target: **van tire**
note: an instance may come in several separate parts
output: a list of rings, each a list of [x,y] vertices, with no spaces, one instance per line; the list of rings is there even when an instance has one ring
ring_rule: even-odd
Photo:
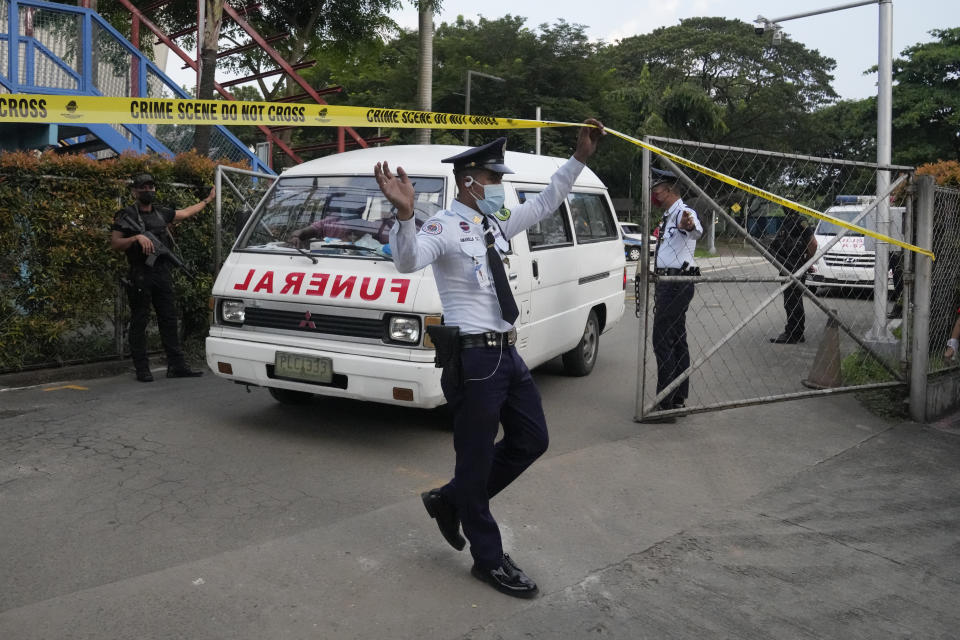
[[[642,252],[640,248],[636,247],[631,247],[628,251],[628,259],[631,261],[637,261],[642,257]]]
[[[590,310],[583,334],[577,346],[562,355],[562,361],[567,374],[573,376],[587,376],[592,370],[598,357],[600,329],[595,311]]]
[[[311,393],[299,391],[280,388],[271,388],[267,388],[271,396],[277,401],[282,404],[291,405],[301,405],[309,402],[313,395]]]

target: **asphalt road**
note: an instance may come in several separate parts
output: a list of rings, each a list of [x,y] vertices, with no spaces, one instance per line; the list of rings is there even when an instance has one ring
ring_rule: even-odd
[[[955,464],[957,438],[892,423],[866,414],[850,395],[689,416],[675,425],[644,425],[633,422],[638,321],[630,317],[601,339],[600,363],[588,378],[567,378],[556,361],[536,370],[551,430],[550,451],[493,503],[507,550],[541,585],[543,596],[529,603],[504,597],[469,576],[470,556],[448,548],[421,506],[418,493],[446,481],[454,460],[445,413],[323,399],[298,408],[277,404],[263,389],[250,392],[214,377],[137,383],[128,375],[0,392],[0,638],[413,638],[586,637],[862,637],[884,637],[885,621],[862,613],[901,607],[913,637],[950,637],[960,621],[952,602],[959,575],[955,533],[960,514]],[[822,571],[809,575],[810,586],[832,596],[789,612],[804,584],[804,567],[818,558],[844,568],[835,581]],[[878,604],[889,585],[905,590],[920,579],[925,600]],[[931,543],[934,553],[904,557],[902,528]],[[880,536],[869,555],[855,548],[862,536]],[[947,496],[934,502],[919,500],[931,487]],[[852,481],[865,495],[866,507],[848,493]],[[809,546],[790,547],[798,530],[809,537]],[[904,468],[924,478],[904,483]]]

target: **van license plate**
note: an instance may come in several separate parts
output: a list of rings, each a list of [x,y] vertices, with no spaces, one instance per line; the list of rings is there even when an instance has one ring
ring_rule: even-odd
[[[306,356],[299,354],[284,352],[276,352],[274,376],[302,380],[311,382],[328,383],[332,382],[332,362],[331,358]]]

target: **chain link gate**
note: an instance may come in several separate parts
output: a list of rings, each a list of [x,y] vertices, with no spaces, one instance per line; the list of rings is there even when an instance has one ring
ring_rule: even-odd
[[[640,328],[638,381],[635,420],[644,421],[685,414],[841,392],[905,385],[910,304],[901,318],[887,319],[885,299],[876,304],[871,300],[873,287],[857,290],[816,285],[806,273],[830,263],[835,270],[850,258],[831,250],[857,235],[844,228],[834,228],[828,241],[821,241],[813,258],[789,276],[768,248],[785,212],[778,206],[709,175],[682,170],[665,157],[658,158],[662,167],[678,175],[684,202],[697,212],[704,229],[696,254],[700,276],[654,274],[654,256],[638,265],[635,283]],[[912,238],[912,205],[908,187],[913,174],[913,167],[887,166],[647,136],[645,141],[723,174],[822,212],[834,204],[838,195],[875,195],[878,171],[890,171],[894,178],[886,196],[876,199],[849,222],[866,227],[881,201],[889,198],[891,207],[904,207],[904,240]],[[695,283],[695,292],[684,319],[691,364],[682,371],[675,370],[659,385],[652,338],[656,284],[679,281]],[[782,332],[786,320],[782,292],[792,284],[801,287],[805,319],[805,341],[794,344],[775,344],[770,339]],[[644,150],[644,228],[652,231],[649,197],[649,151]],[[680,407],[665,407],[659,403],[687,380],[689,395]],[[909,302],[913,254],[903,251],[903,297]],[[815,227],[818,221],[807,219],[807,225]]]
[[[218,165],[215,174],[216,202],[215,233],[215,268],[217,273],[250,215],[276,180],[278,176],[232,167]],[[228,187],[234,197],[224,198],[224,187]]]

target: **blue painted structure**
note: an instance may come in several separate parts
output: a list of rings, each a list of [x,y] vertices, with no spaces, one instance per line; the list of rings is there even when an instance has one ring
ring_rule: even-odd
[[[190,99],[189,95],[97,13],[91,9],[36,0],[0,0],[0,93],[84,95]],[[87,152],[109,149],[118,154],[128,150],[171,156],[193,148],[193,127],[178,125],[44,123],[32,124],[0,124],[0,148],[13,149],[56,147],[58,151]],[[225,127],[215,126],[211,136],[211,157],[248,161],[255,171],[275,173]]]

